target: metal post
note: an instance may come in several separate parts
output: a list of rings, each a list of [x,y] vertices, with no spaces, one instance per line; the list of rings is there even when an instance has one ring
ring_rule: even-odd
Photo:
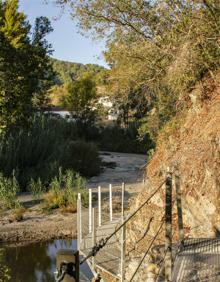
[[[110,222],[112,222],[113,218],[112,202],[112,184],[110,184],[109,187],[109,209],[110,215],[109,213],[110,217]]]
[[[168,170],[166,178],[166,189],[165,218],[165,281],[167,282],[171,282],[172,276],[172,175]]]
[[[145,184],[145,175],[146,177],[145,173],[146,174],[144,169],[143,176],[143,184]]]
[[[93,247],[96,243],[96,227],[95,212],[95,208],[92,208],[92,245]],[[95,268],[95,257],[92,257],[92,265],[94,271]]]
[[[82,217],[81,210],[81,195],[82,194],[78,193],[77,206],[77,250],[80,251],[80,248],[82,240],[82,219],[81,215]]]
[[[57,281],[70,282],[79,282],[79,276],[80,272],[79,267],[79,251],[73,252],[75,251],[69,250],[62,250],[62,249],[57,252],[57,259],[56,265],[57,263],[57,268],[56,277]]]
[[[100,227],[102,222],[101,211],[101,186],[99,186],[98,189],[98,224]]]
[[[179,237],[182,242],[184,240],[184,236],[183,221],[182,209],[181,196],[180,182],[180,178],[179,171],[176,171],[175,175],[175,179],[176,195],[177,209],[178,219],[178,223]]]
[[[125,224],[122,228],[121,237],[121,264],[120,269],[121,267],[121,282],[125,281],[124,280],[125,274],[125,252],[126,244],[125,246],[126,240],[126,226]],[[125,185],[123,182],[122,187],[122,191],[121,208],[121,222],[124,223],[124,197],[125,189]]]
[[[92,231],[92,189],[89,189],[89,233],[93,232]]]

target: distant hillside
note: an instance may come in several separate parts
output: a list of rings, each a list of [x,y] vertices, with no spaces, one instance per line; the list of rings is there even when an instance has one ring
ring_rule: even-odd
[[[57,73],[58,74],[57,79],[57,84],[60,85],[73,80],[87,73],[91,74],[95,76],[95,79],[99,79],[99,75],[107,70],[102,66],[95,64],[89,64],[83,65],[85,64],[71,62],[58,60],[56,59],[51,58],[54,69]]]
[[[102,66],[94,64],[88,64],[84,65],[84,64],[65,61],[58,60],[53,58],[51,58],[52,63],[55,71],[57,75],[55,79],[55,85],[50,89],[49,94],[48,101],[50,105],[57,106],[63,106],[63,98],[66,92],[65,88],[65,84],[70,83],[76,79],[83,76],[87,74],[91,75],[96,83],[97,87],[98,95],[102,96],[104,92],[105,87],[104,87],[108,70]]]

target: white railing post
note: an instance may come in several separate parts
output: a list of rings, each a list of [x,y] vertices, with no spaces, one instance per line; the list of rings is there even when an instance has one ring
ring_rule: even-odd
[[[96,227],[95,212],[95,208],[92,208],[92,246],[95,246],[96,242]],[[92,265],[94,271],[95,268],[95,258],[93,255],[92,260]]]
[[[112,202],[112,184],[110,184],[109,187],[109,209],[110,215],[109,213],[110,217],[110,222],[112,222],[113,218]]]
[[[102,222],[101,207],[101,186],[99,186],[98,189],[98,225],[101,226]]]
[[[81,195],[82,194],[78,193],[77,204],[77,247],[78,251],[80,251],[82,239],[82,222],[81,205]]]
[[[92,189],[89,189],[89,233],[93,232],[92,231]]]
[[[125,274],[125,259],[126,237],[126,227],[125,224],[122,228],[121,237],[121,267],[120,265],[121,271],[121,282],[125,281],[124,280]],[[122,187],[122,191],[121,208],[121,219],[122,225],[124,222],[124,199],[125,189],[125,185],[123,182]]]

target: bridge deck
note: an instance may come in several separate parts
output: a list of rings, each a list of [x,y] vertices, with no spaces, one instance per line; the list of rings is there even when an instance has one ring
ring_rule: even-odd
[[[116,237],[117,236],[113,236],[104,248],[100,250],[96,256],[95,257],[95,265],[100,268],[104,270],[114,276],[119,278],[120,276],[120,251],[118,241]],[[96,234],[96,241],[97,243],[100,239],[105,238],[109,235],[114,232],[115,228],[119,221],[115,219],[115,221],[105,223],[102,227],[97,227]],[[92,245],[93,247],[92,235],[91,233],[87,235],[83,239],[81,250],[81,253],[85,256],[87,256],[91,250]],[[92,259],[90,259],[90,263],[92,264]]]
[[[188,239],[184,240],[184,244],[181,246],[179,251],[176,256],[174,263],[172,282],[176,282],[197,281],[212,282],[216,282],[220,281],[220,238],[216,238],[214,239]]]

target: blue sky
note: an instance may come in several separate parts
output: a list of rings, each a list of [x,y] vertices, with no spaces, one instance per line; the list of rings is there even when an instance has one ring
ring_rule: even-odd
[[[27,16],[31,24],[33,24],[36,17],[41,16],[47,16],[51,21],[54,31],[47,38],[50,43],[52,43],[54,51],[53,56],[58,59],[81,63],[85,64],[89,63],[93,63],[102,65],[106,66],[105,62],[102,55],[102,50],[103,52],[105,46],[104,42],[100,42],[94,41],[79,34],[77,30],[76,24],[70,17],[70,15],[66,9],[62,17],[60,8],[55,6],[52,0],[48,0],[49,4],[44,4],[44,0],[20,0],[20,8]],[[55,18],[59,18],[56,21]]]

